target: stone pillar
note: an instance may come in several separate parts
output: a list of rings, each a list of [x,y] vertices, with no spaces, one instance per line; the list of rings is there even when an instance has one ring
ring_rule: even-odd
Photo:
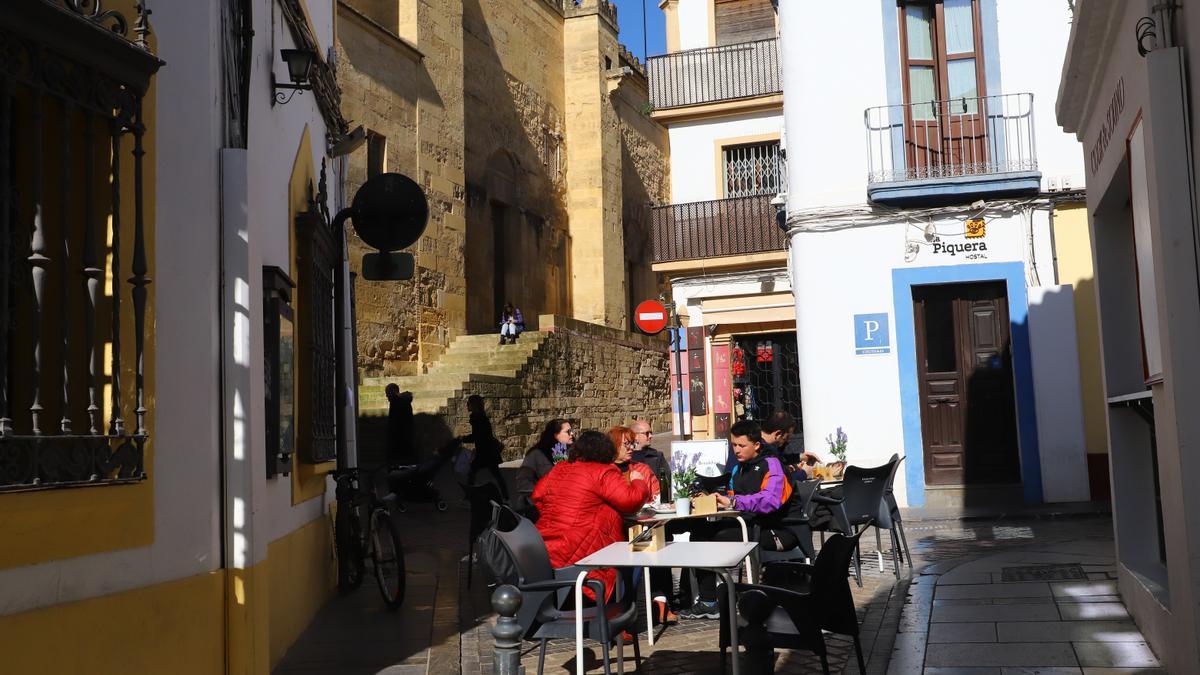
[[[622,211],[621,151],[620,124],[609,96],[609,79],[618,77],[619,59],[615,10],[607,0],[583,0],[579,6],[567,8],[564,26],[564,85],[566,105],[567,207],[571,244],[570,263],[573,318],[614,327],[624,327],[627,319]]]

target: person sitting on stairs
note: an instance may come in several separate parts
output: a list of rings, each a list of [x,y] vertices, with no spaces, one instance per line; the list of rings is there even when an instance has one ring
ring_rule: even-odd
[[[505,304],[500,319],[500,339],[499,344],[504,345],[507,339],[508,344],[514,344],[520,333],[524,331],[525,325],[521,311],[510,302]]]

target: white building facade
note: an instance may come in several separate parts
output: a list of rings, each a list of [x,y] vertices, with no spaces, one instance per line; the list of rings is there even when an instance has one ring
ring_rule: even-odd
[[[894,453],[905,458],[896,492],[908,506],[972,505],[996,501],[1079,501],[1091,498],[1081,399],[1076,300],[1070,283],[1059,283],[1059,257],[1089,253],[1059,250],[1054,235],[1063,206],[1082,200],[1083,172],[1077,147],[1055,127],[1052,104],[1056,78],[1053,67],[1066,45],[1067,7],[1033,0],[939,0],[935,3],[882,1],[828,5],[780,2],[789,175],[787,222],[807,452],[828,456],[825,438],[841,428],[849,437],[848,462],[863,466],[883,465]],[[851,49],[830,25],[854,26],[855,36]]]
[[[788,185],[777,11],[772,0],[662,0],[667,26],[667,54],[646,61],[653,117],[667,128],[669,134],[671,202],[653,208],[654,270],[664,276],[681,323],[681,375],[672,377],[672,386],[683,390],[681,416],[678,389],[673,397],[676,433],[697,439],[724,438],[730,425],[742,419],[760,420],[779,410],[800,418],[801,406],[796,367],[795,328],[784,238],[776,218]]]
[[[1113,516],[1122,599],[1170,673],[1198,672],[1200,659],[1200,495],[1196,489],[1200,474],[1195,447],[1200,438],[1200,419],[1194,412],[1200,397],[1200,366],[1194,347],[1200,337],[1200,293],[1197,248],[1198,235],[1196,161],[1200,154],[1193,95],[1200,87],[1200,3],[1090,0],[1077,4],[1057,102],[1057,120],[1081,142],[1087,170],[1089,227],[1095,253],[1103,368],[1103,388],[1111,448]]]

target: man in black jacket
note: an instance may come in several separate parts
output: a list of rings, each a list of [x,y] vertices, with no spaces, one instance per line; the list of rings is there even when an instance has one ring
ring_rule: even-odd
[[[650,446],[653,434],[649,421],[641,420],[636,420],[629,426],[635,435],[635,446],[632,456],[633,461],[641,462],[651,469],[659,480],[662,491],[661,500],[665,502],[669,500],[670,472],[666,459],[662,453]]]

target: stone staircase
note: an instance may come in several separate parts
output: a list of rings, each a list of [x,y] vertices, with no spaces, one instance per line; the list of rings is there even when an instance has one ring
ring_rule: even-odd
[[[533,359],[546,340],[548,333],[529,331],[522,334],[514,345],[500,345],[496,334],[476,335],[462,335],[454,339],[436,363],[431,365],[425,375],[364,378],[358,389],[360,417],[387,416],[388,404],[384,391],[387,384],[396,383],[402,391],[412,391],[414,414],[444,414],[451,401],[462,395],[465,386],[472,382],[487,382],[501,384],[513,384],[517,376]]]

